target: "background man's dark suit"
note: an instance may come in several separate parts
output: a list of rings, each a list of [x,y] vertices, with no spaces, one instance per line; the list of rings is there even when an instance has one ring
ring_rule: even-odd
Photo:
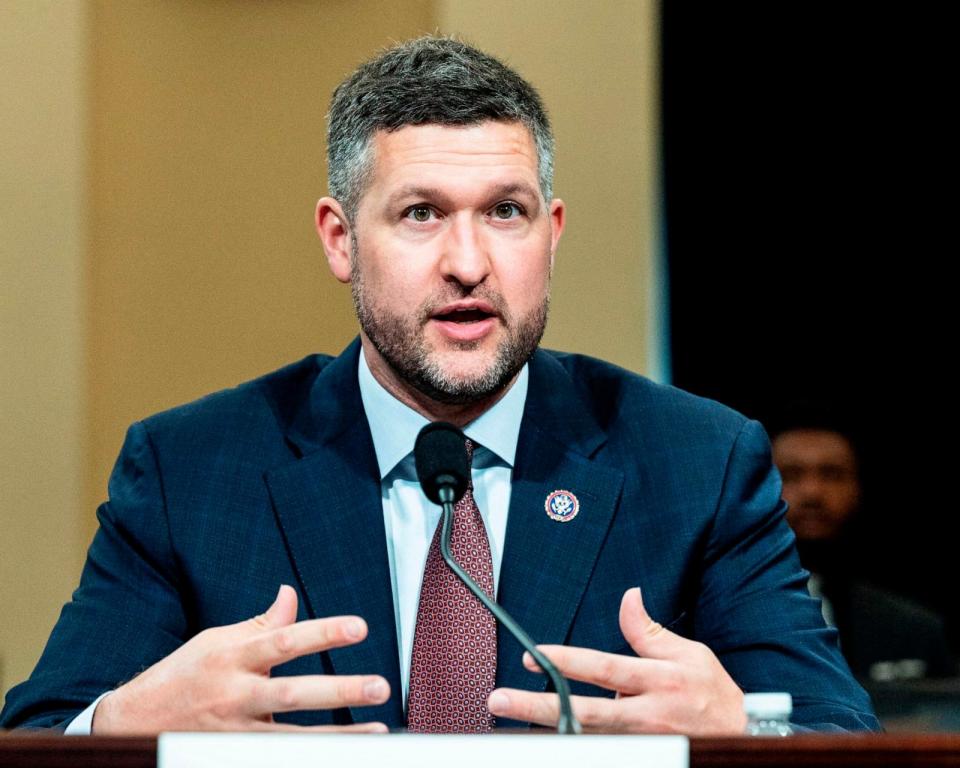
[[[304,724],[379,720],[394,728],[403,724],[397,647],[377,464],[357,385],[358,342],[337,358],[313,356],[261,379],[150,418],[131,427],[110,483],[110,499],[98,512],[100,523],[79,588],[64,610],[31,680],[9,691],[1,725],[63,726],[99,694],[126,681],[205,628],[241,621],[269,607],[281,582],[294,585],[300,596],[300,618],[357,613],[369,622],[369,638],[361,644],[298,659],[275,670],[275,674],[378,673],[387,678],[394,695],[382,706],[278,715],[277,719]],[[649,381],[591,358],[538,351],[531,360],[529,391],[520,432],[498,598],[536,640],[630,653],[617,622],[623,591],[639,584],[649,615],[677,632],[708,644],[744,691],[788,691],[794,694],[796,723],[815,727],[876,728],[866,696],[853,682],[814,600],[807,597],[762,427],[725,407]],[[500,632],[496,685],[543,690],[545,679],[522,669],[518,644]],[[574,492],[582,505],[578,517],[564,524],[545,515],[544,498],[556,488]],[[574,693],[609,693],[573,682]]]

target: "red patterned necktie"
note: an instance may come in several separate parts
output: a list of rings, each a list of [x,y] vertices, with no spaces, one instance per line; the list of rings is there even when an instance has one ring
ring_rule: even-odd
[[[421,590],[412,654],[409,688],[408,730],[418,732],[467,733],[492,731],[494,720],[485,703],[495,684],[497,647],[495,619],[446,565],[440,553],[441,522],[437,527],[428,552]],[[455,506],[451,543],[452,556],[489,596],[493,598],[493,573],[490,547],[483,521],[473,496],[472,478],[464,496]],[[473,443],[466,440],[468,462],[472,463]]]

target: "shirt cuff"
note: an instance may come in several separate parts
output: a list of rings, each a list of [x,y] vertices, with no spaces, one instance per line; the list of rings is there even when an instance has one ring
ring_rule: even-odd
[[[64,732],[65,735],[91,735],[92,729],[92,724],[96,708],[102,699],[113,691],[107,691],[95,699],[88,707],[69,723]]]

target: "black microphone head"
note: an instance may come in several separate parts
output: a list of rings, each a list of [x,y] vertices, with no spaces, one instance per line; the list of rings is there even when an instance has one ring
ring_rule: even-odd
[[[422,428],[416,440],[414,453],[418,478],[427,497],[436,504],[442,504],[439,493],[441,486],[451,486],[454,491],[453,502],[459,501],[466,491],[468,483],[469,467],[465,443],[466,439],[460,429],[448,422],[432,422]]]

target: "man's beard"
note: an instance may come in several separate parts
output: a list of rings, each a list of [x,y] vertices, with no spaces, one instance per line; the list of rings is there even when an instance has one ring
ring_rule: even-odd
[[[506,387],[534,352],[544,332],[549,307],[549,291],[538,306],[515,322],[500,293],[482,287],[466,288],[456,283],[447,283],[448,289],[430,297],[408,316],[390,314],[367,303],[363,276],[354,246],[351,261],[353,303],[361,328],[377,350],[400,378],[434,401],[447,404],[464,405],[482,401]],[[464,298],[483,300],[494,308],[507,334],[499,343],[493,360],[480,374],[458,377],[447,373],[424,338],[424,330],[429,319],[440,308]],[[457,350],[468,352],[479,348],[483,340],[455,342]]]

